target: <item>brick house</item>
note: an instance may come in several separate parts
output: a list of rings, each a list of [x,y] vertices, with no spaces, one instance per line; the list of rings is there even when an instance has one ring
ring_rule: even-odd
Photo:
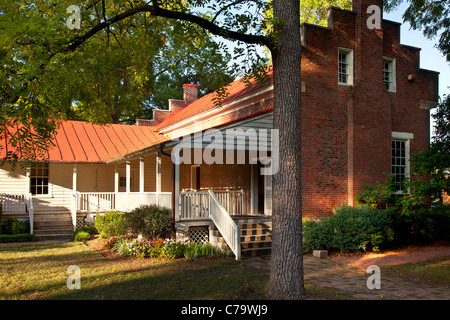
[[[240,237],[238,216],[264,217],[267,226],[271,213],[271,177],[260,173],[276,150],[274,136],[262,136],[273,128],[273,86],[254,83],[252,88],[247,88],[241,79],[228,85],[229,94],[218,107],[214,103],[214,93],[197,99],[198,86],[185,84],[183,100],[169,100],[169,110],[154,110],[153,120],[138,120],[135,126],[116,126],[116,131],[125,132],[118,148],[117,133],[111,132],[98,141],[98,132],[106,129],[89,124],[77,122],[65,122],[62,127],[73,127],[73,139],[67,139],[67,145],[57,144],[59,150],[50,150],[46,164],[47,184],[45,195],[33,194],[32,198],[48,197],[46,202],[50,211],[55,211],[51,204],[56,197],[55,191],[61,186],[60,198],[66,200],[59,210],[71,212],[73,225],[89,213],[121,208],[128,210],[139,204],[154,202],[163,203],[172,208],[178,231],[192,238],[216,240],[218,229],[230,247],[240,250],[246,239]],[[409,155],[428,147],[430,139],[430,111],[438,102],[438,72],[420,69],[420,49],[400,43],[400,23],[382,20],[380,29],[369,29],[367,8],[371,5],[382,7],[382,0],[353,0],[353,11],[330,8],[327,28],[303,23],[301,29],[303,49],[302,68],[302,173],[303,213],[305,217],[318,218],[329,216],[336,205],[354,204],[354,198],[362,189],[363,185],[383,182],[392,172],[399,181],[409,175]],[[174,164],[170,155],[189,136],[193,150],[198,149],[204,156],[215,136],[239,129],[249,138],[242,141],[238,139],[227,145],[223,140],[220,148],[215,149],[215,163],[196,162],[194,151],[190,156],[190,163]],[[7,166],[0,169],[0,192],[8,193],[11,179],[20,179],[24,194],[30,193],[30,181],[36,181],[29,168],[13,174]],[[268,152],[263,156],[249,137],[249,133],[254,133],[265,142]],[[244,162],[237,161],[239,149],[246,157]],[[227,152],[231,150],[229,159],[234,159],[234,164],[226,164]],[[65,176],[51,176],[56,171],[64,172]],[[68,132],[60,129],[54,139]],[[264,245],[270,246],[270,237],[266,237]],[[152,139],[140,138],[141,131]],[[86,178],[81,184],[79,176],[84,174]],[[107,140],[110,147],[101,146]]]

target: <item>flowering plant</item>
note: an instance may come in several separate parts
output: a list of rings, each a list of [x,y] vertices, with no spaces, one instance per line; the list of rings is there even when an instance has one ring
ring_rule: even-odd
[[[130,236],[128,235],[121,235],[117,236],[113,236],[109,238],[105,241],[104,246],[106,249],[111,250],[114,246],[115,242],[119,239],[124,238],[130,238]]]
[[[165,258],[177,259],[183,256],[183,249],[184,247],[176,242],[175,240],[171,239],[164,239],[160,246],[160,257]]]

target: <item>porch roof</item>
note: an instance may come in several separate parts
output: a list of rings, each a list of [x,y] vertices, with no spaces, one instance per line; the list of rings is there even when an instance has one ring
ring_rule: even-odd
[[[80,121],[62,121],[53,136],[53,140],[54,146],[49,147],[47,151],[47,158],[42,160],[47,160],[51,162],[84,162],[105,163],[112,159],[167,141],[165,137],[156,132],[154,128],[141,126],[114,124],[101,125]],[[20,158],[22,154],[19,146],[12,146],[8,140],[7,145],[2,139],[0,150],[0,158],[4,160],[7,151],[17,152]],[[20,129],[16,127],[8,129],[11,134]],[[31,159],[19,159],[21,160],[33,160]]]

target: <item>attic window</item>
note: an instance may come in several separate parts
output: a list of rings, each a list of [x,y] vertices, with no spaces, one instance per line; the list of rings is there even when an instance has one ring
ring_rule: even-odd
[[[352,85],[353,83],[353,51],[349,49],[339,48],[338,57],[338,82],[339,84],[343,84]]]

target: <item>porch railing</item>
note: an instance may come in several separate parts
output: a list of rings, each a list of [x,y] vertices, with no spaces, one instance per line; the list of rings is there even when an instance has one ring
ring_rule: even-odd
[[[235,254],[236,260],[240,260],[241,253],[240,232],[240,226],[236,224],[227,211],[221,204],[218,199],[215,195],[213,191],[209,190],[209,198],[210,202],[209,206],[210,218],[213,222],[230,248],[233,253]]]
[[[5,212],[15,212],[13,213],[26,212],[27,210],[27,201],[28,203],[27,194],[25,193],[1,193],[0,196],[0,202],[2,207],[2,211]]]
[[[210,195],[209,192],[192,192],[180,192],[180,196],[179,203],[180,207],[179,216],[180,220],[193,219],[209,219],[209,199]]]
[[[215,195],[224,208],[228,211],[230,215],[244,215],[245,207],[244,194],[244,190],[213,190]]]
[[[134,192],[126,193],[122,192],[118,193],[112,192],[93,192],[87,193],[77,192],[75,201],[76,205],[76,211],[89,213],[102,212],[111,210],[130,211],[142,205],[146,205],[155,204],[169,208],[171,208],[171,193],[169,192],[162,193],[150,192]]]
[[[7,213],[28,213],[30,226],[30,233],[34,233],[34,209],[32,199],[32,195],[28,193],[0,193],[0,204],[2,208],[2,212]]]
[[[209,199],[209,191],[204,191],[200,192],[196,191],[182,191],[179,196],[179,220],[188,220],[209,219],[210,204]],[[244,194],[243,190],[212,190],[219,202],[229,214],[233,216],[245,214],[245,207]]]

